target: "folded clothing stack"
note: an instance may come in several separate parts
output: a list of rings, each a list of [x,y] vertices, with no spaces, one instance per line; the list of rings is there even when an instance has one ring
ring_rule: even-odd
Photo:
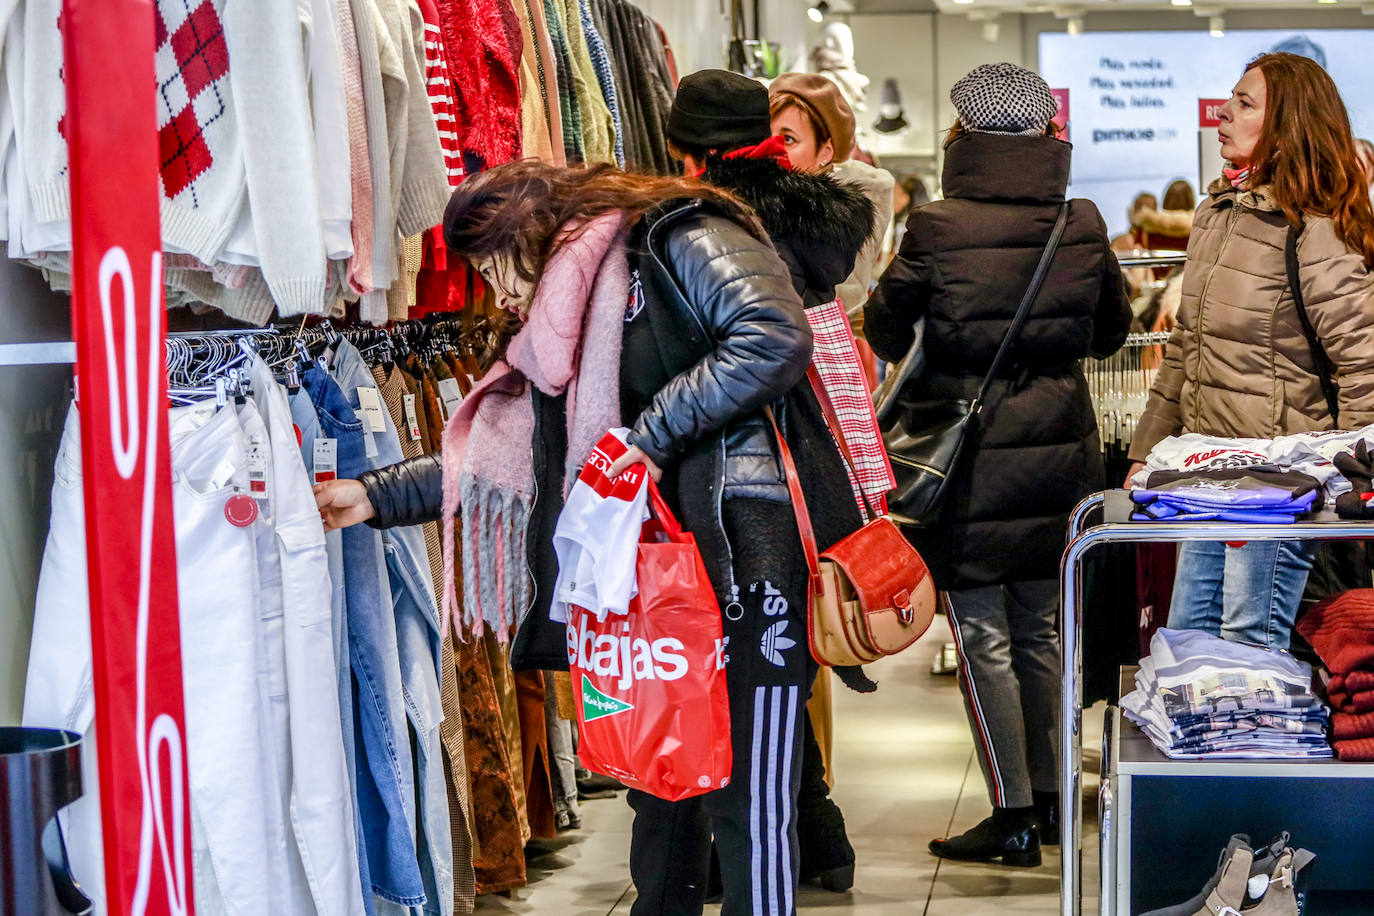
[[[1131,495],[1136,507],[1132,517],[1138,521],[1164,520],[1197,521],[1221,519],[1252,524],[1289,524],[1321,505],[1321,483],[1315,478],[1303,472],[1255,467],[1199,472],[1161,470],[1148,475],[1145,488],[1132,490]]]
[[[1374,761],[1374,589],[1355,589],[1319,602],[1298,621],[1297,630],[1310,643],[1330,672],[1326,687],[1327,697],[1332,707],[1333,746],[1341,760]]]
[[[1287,652],[1227,641],[1203,632],[1163,628],[1151,640],[1151,655],[1143,659],[1135,680],[1137,689],[1120,700],[1126,718],[1138,725],[1160,751],[1170,757],[1321,758],[1333,756],[1325,736],[1329,712],[1312,690],[1312,668]]]
[[[1297,434],[1268,439],[1221,438],[1192,434],[1166,438],[1152,449],[1143,469],[1131,479],[1136,520],[1223,520],[1250,523],[1289,523],[1350,493],[1354,484],[1337,466],[1337,456],[1355,453],[1374,439],[1374,425],[1361,430]]]

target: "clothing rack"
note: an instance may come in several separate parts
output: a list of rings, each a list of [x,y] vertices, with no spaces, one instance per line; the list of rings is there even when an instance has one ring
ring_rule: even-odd
[[[1101,436],[1103,449],[1109,459],[1124,455],[1129,449],[1135,427],[1145,407],[1163,356],[1163,349],[1170,335],[1166,332],[1130,333],[1122,348],[1105,359],[1086,361],[1084,367]]]
[[[426,319],[402,321],[382,327],[341,327],[328,320],[305,326],[289,325],[253,328],[167,332],[166,341],[169,352],[180,341],[209,349],[211,342],[240,338],[252,340],[260,355],[269,361],[284,359],[298,339],[308,346],[338,339],[346,339],[362,348],[403,339],[412,345],[430,341],[449,343],[468,353],[478,354],[492,347],[494,331],[484,317],[479,316],[468,325],[459,318]],[[0,366],[72,364],[77,359],[74,341],[41,342],[0,344]]]

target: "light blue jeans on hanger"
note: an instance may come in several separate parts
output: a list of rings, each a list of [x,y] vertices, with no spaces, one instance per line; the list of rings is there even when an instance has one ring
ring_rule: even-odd
[[[1185,542],[1180,546],[1175,582],[1168,624],[1169,628],[1202,630],[1229,640],[1282,649],[1288,648],[1302,593],[1312,566],[1314,546],[1305,541],[1253,541],[1237,547],[1221,542]]]

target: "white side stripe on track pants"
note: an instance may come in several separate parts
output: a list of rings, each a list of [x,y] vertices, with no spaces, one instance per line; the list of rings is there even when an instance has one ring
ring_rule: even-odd
[[[797,686],[755,687],[753,711],[753,736],[750,767],[750,816],[752,912],[758,916],[784,916],[793,912],[793,871],[790,832],[794,816],[791,784],[799,690]]]

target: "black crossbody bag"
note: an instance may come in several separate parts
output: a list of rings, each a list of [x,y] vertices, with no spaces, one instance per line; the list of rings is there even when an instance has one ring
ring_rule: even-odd
[[[1069,205],[1066,201],[1061,207],[1053,230],[1032,278],[977,394],[974,399],[914,404],[889,412],[882,426],[883,437],[897,484],[888,496],[889,513],[896,522],[917,526],[931,524],[939,514],[957,465],[969,439],[993,382],[1000,370],[1041,289],[1066,227]],[[922,345],[919,335],[916,346]]]
[[[1356,588],[1369,588],[1371,583],[1371,558],[1369,548],[1374,542],[1343,542],[1323,541],[1318,544],[1301,605],[1303,609],[1322,598]],[[1335,425],[1339,428],[1339,389],[1335,381],[1335,368],[1319,338],[1307,312],[1301,289],[1297,248],[1301,227],[1289,226],[1285,246],[1285,257],[1288,283],[1323,393]]]

